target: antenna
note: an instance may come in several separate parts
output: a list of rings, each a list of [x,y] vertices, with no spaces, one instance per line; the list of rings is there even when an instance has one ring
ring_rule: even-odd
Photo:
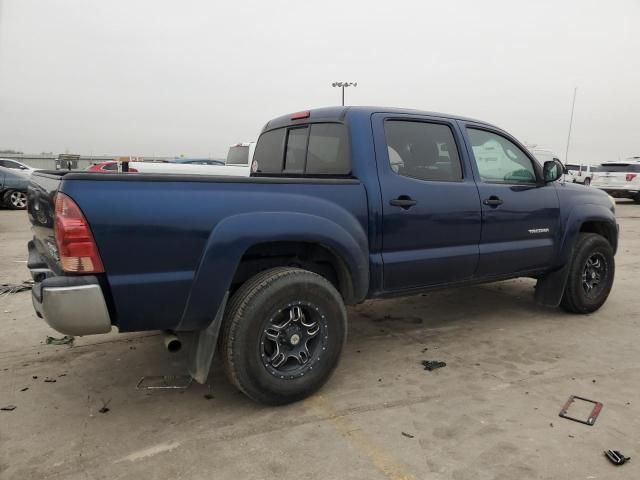
[[[575,87],[574,90],[570,120],[568,134],[566,149],[565,154],[565,166],[568,162],[568,156],[572,127],[576,97],[577,91],[577,87]]]

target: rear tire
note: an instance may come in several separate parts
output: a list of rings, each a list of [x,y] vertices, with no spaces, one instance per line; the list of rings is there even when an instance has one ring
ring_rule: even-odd
[[[590,178],[586,178],[584,182],[584,186],[590,186],[591,180]]]
[[[591,313],[599,309],[607,299],[612,287],[615,273],[615,264],[613,250],[608,241],[600,235],[591,233],[580,233],[571,260],[567,282],[561,303],[561,307],[569,312],[583,314]]]
[[[347,325],[346,311],[341,296],[332,284],[322,276],[299,268],[280,267],[261,272],[249,280],[232,296],[224,317],[220,346],[224,369],[229,379],[237,388],[254,401],[270,405],[282,405],[303,399],[318,390],[329,378],[336,367],[346,339]]]
[[[3,199],[6,206],[11,209],[16,210],[22,210],[26,209],[27,205],[27,197],[26,193],[16,190],[8,190],[4,195]]]

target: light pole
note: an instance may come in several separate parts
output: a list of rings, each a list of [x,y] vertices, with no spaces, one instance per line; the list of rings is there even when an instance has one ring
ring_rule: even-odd
[[[357,87],[357,82],[333,82],[331,87],[341,87],[342,94],[341,99],[342,97],[342,106],[344,106],[345,92],[345,88],[350,86]]]

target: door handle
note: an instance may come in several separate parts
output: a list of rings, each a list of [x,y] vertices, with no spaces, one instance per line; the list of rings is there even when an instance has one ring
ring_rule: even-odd
[[[406,195],[402,195],[397,198],[389,200],[390,205],[400,207],[406,210],[417,204],[417,201]]]
[[[484,200],[483,204],[494,208],[504,203],[499,197],[495,196],[490,196],[489,198]]]

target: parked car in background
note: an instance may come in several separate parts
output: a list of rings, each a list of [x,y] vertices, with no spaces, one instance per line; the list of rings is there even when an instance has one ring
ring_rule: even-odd
[[[633,157],[625,161],[617,162],[607,162],[603,163],[597,167],[597,174],[593,179],[591,185],[604,191],[614,198],[624,198],[633,199],[636,203],[640,203],[640,158]]]
[[[249,177],[249,170],[248,166],[227,165],[209,161],[203,162],[146,162],[129,162],[129,168],[131,172],[133,169],[142,174],[168,174],[202,175],[225,176],[234,176]]]
[[[206,165],[225,166],[225,160],[211,159],[199,159],[185,158],[176,159],[171,161],[170,163],[175,163],[195,165]]]
[[[27,190],[30,180],[32,170],[26,170],[11,168],[0,166],[0,205],[12,209],[25,209],[27,205]]]
[[[255,142],[250,142],[246,143],[240,143],[230,146],[225,163],[226,165],[233,166],[249,166],[253,158],[256,144]]]
[[[594,174],[597,170],[597,166],[593,166],[584,164],[570,164],[564,164],[567,171],[565,178],[565,180],[574,183],[579,183],[588,186],[592,183]]]
[[[333,374],[347,337],[347,305],[373,298],[413,295],[421,291],[523,277],[537,278],[535,299],[540,304],[582,314],[594,312],[605,303],[613,283],[618,235],[614,203],[604,192],[558,181],[564,169],[556,159],[540,164],[516,139],[497,127],[477,120],[412,110],[368,107],[333,107],[285,115],[266,123],[252,158],[250,178],[222,176],[125,174],[101,175],[88,172],[35,172],[29,190],[29,216],[35,235],[28,245],[34,309],[55,329],[70,336],[107,333],[116,325],[120,331],[169,330],[191,348],[188,371],[195,380],[205,383],[217,345],[225,372],[232,383],[250,398],[269,404],[284,404],[312,395]],[[38,202],[46,202],[54,219],[40,219],[36,213]],[[190,168],[234,168],[195,165]]]
[[[118,162],[114,161],[104,161],[106,162],[101,162],[91,166],[86,169],[88,171],[106,173],[118,173]],[[135,168],[129,167],[129,171],[134,173],[138,171]]]
[[[534,145],[528,145],[527,148],[538,162],[542,165],[548,161],[556,161],[561,163],[557,154],[551,150],[538,147]],[[574,184],[573,178],[568,173],[565,165],[564,173],[560,180],[564,181],[568,181]]]
[[[536,160],[537,160],[542,164],[547,161],[557,160],[559,158],[557,154],[551,150],[543,148],[538,147],[533,145],[527,147],[530,152],[532,153]]]
[[[36,169],[28,165],[13,159],[0,158],[0,167],[4,167],[6,168],[24,171],[35,171]]]

